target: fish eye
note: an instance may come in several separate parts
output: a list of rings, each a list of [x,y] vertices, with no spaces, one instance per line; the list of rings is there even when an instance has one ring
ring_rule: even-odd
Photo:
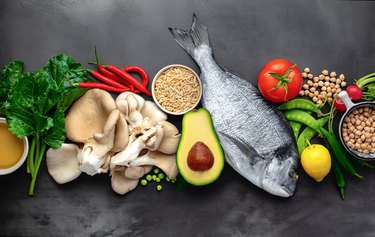
[[[290,177],[295,178],[297,175],[294,169],[290,169],[288,174],[289,174]]]

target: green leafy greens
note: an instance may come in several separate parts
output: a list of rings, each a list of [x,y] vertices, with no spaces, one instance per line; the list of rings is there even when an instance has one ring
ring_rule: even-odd
[[[32,178],[29,191],[29,195],[33,195],[37,175],[47,147],[49,146],[55,149],[60,147],[65,140],[65,121],[64,112],[72,103],[86,92],[86,89],[78,88],[71,84],[89,80],[86,76],[86,71],[80,64],[75,62],[72,58],[63,54],[61,54],[50,59],[43,69],[35,72],[27,72],[22,74],[23,63],[19,61],[12,62],[5,66],[0,75],[0,113],[6,116],[9,130],[19,138],[23,138],[27,136],[31,139],[31,143],[27,161],[27,169]]]

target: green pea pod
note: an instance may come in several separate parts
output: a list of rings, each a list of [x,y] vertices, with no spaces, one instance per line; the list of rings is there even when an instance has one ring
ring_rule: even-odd
[[[334,134],[329,132],[325,129],[323,127],[319,127],[323,135],[327,140],[330,148],[333,154],[337,159],[338,163],[344,168],[347,173],[360,179],[363,179],[363,176],[359,175],[352,164],[351,164],[347,155],[345,151]]]
[[[301,123],[293,121],[289,121],[290,124],[294,135],[296,141],[297,141],[299,134],[300,129],[302,125]]]
[[[319,125],[318,124],[316,119],[312,116],[304,111],[296,109],[291,109],[293,110],[288,110],[284,112],[284,114],[287,119],[287,120],[292,121],[299,122],[313,129],[319,133],[320,133]]]
[[[317,133],[317,131],[309,127],[306,127],[298,138],[297,141],[297,146],[300,157],[301,155],[303,150],[308,146],[308,142],[306,141],[310,141]],[[322,127],[328,122],[329,118],[328,117],[324,117],[317,120],[318,126]]]
[[[320,107],[313,102],[307,99],[296,98],[296,99],[291,100],[284,103],[277,107],[277,109],[281,110],[285,110],[298,109],[306,110],[317,113],[318,116],[322,116],[323,114],[319,108]]]

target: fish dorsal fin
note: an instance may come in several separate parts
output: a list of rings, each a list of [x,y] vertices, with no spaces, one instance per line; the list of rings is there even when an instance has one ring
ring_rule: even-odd
[[[250,161],[251,164],[257,163],[259,160],[263,160],[265,159],[261,156],[259,154],[253,147],[245,142],[242,138],[238,137],[234,137],[225,133],[221,132],[218,132],[222,135],[239,149],[242,153],[246,154],[251,158]]]
[[[191,28],[189,31],[180,29],[173,28],[169,28],[169,30],[172,34],[176,42],[184,49],[194,58],[194,49],[195,49],[202,45],[206,45],[210,48],[209,37],[208,32],[206,27],[203,23],[199,21],[195,14],[194,13]]]

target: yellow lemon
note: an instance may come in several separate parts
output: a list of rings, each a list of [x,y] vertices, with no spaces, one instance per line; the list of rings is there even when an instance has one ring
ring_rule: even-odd
[[[310,145],[304,149],[301,155],[301,163],[303,168],[308,175],[313,178],[318,182],[321,182],[323,179],[329,172],[331,168],[331,159],[329,151],[322,145],[318,144],[312,144],[314,145]]]

